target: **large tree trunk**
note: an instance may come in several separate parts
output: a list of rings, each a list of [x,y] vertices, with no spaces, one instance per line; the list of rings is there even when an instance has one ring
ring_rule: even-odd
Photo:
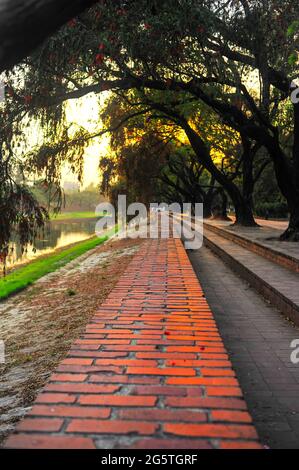
[[[251,207],[243,198],[242,198],[232,203],[234,204],[236,216],[235,225],[239,225],[247,227],[256,227],[258,226],[254,218]]]
[[[215,191],[215,179],[212,175],[211,177],[208,189],[204,195],[203,206],[203,217],[206,218],[211,218],[213,214],[212,211],[213,202],[216,195],[217,191]]]
[[[294,170],[293,175],[293,193],[290,200],[288,197],[288,203],[290,211],[290,216],[289,225],[287,229],[281,236],[281,240],[286,241],[299,241],[299,104],[294,104],[294,133],[293,156],[293,164]]]
[[[213,206],[212,211],[213,216],[211,217],[215,220],[223,220],[228,221],[232,220],[228,217],[227,212],[227,201],[228,199],[226,194],[223,188],[222,187],[218,187],[214,193],[214,199],[216,195],[217,196],[217,200],[216,205]]]
[[[283,241],[298,242],[299,240],[299,201],[297,206],[293,208],[290,215],[289,224],[287,230],[281,235],[280,239]]]
[[[253,199],[252,201],[253,195],[254,186],[253,171],[253,161],[254,155],[253,151],[251,147],[251,143],[246,138],[242,137],[243,148],[244,150],[243,156],[242,175],[242,190],[243,196],[248,205],[252,208],[253,204]]]
[[[182,126],[193,149],[200,161],[215,179],[224,189],[231,199],[236,211],[236,219],[235,224],[240,225],[256,227],[257,225],[254,219],[251,206],[247,202],[236,185],[229,179],[216,167],[211,158],[209,150],[199,135],[191,128],[187,122],[183,121]]]
[[[15,65],[28,55],[48,37],[69,20],[76,16],[97,1],[94,0],[0,0],[0,72]]]
[[[230,220],[230,219],[227,213],[227,205],[228,199],[226,194],[224,190],[222,188],[221,194],[222,202],[221,207],[221,211],[222,219],[225,220]]]
[[[203,202],[203,216],[206,220],[207,219],[212,217],[212,207],[213,197],[206,197]]]
[[[289,225],[286,231],[281,235],[280,239],[283,241],[289,241],[298,242],[299,240],[299,201],[297,206],[292,209],[290,216]]]
[[[299,136],[297,135],[299,131],[299,108],[295,107],[294,132],[293,163],[293,168],[288,162],[286,157],[282,151],[279,144],[278,137],[266,146],[273,161],[277,182],[280,190],[287,202],[289,210],[290,216],[288,229],[279,237],[284,241],[299,241]]]

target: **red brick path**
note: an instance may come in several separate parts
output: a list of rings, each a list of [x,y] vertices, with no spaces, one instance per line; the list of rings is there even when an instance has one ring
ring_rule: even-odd
[[[180,240],[149,240],[144,243],[113,291],[99,309],[82,338],[77,340],[66,358],[61,363],[42,392],[37,398],[32,409],[24,420],[19,423],[16,434],[11,435],[6,442],[6,447],[21,448],[171,448],[175,449],[236,448],[260,448],[254,426],[246,409],[246,405],[211,312]]]

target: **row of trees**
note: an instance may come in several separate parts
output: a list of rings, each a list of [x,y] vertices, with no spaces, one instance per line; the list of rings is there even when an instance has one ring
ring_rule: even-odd
[[[212,214],[226,218],[227,200],[226,194],[197,158],[184,133],[179,126],[170,125],[151,113],[135,113],[132,118],[127,96],[117,96],[112,96],[106,105],[105,113],[101,115],[106,128],[115,128],[110,143],[110,154],[104,156],[100,161],[101,177],[101,190],[116,205],[118,194],[125,192],[130,202],[139,201],[148,206],[152,202],[182,203],[189,202],[193,204],[201,201],[204,205],[204,216],[211,218]],[[213,130],[210,121],[205,124],[205,129],[214,143],[215,155],[223,169],[230,173],[232,177],[237,177],[239,163],[237,157],[234,161],[229,154],[229,162],[226,162],[230,150],[233,151],[236,144],[223,139],[218,125],[212,137]],[[125,126],[118,126],[121,122],[126,122]]]
[[[107,130],[115,134],[114,161],[103,163],[108,173],[125,174],[124,163],[134,159],[134,147],[156,143],[158,147],[152,164],[159,178],[158,189],[168,197],[209,198],[211,193],[227,195],[234,206],[237,224],[253,225],[252,204],[254,189],[266,173],[273,179],[290,213],[289,227],[281,239],[299,241],[299,103],[294,98],[293,81],[298,77],[298,34],[297,7],[292,0],[119,0],[113,1],[101,0],[77,18],[70,21],[13,70],[7,73],[6,103],[1,112],[1,180],[9,186],[1,193],[1,200],[11,206],[10,197],[20,198],[13,177],[16,168],[25,176],[34,170],[49,184],[59,184],[61,165],[67,160],[80,175],[85,147],[90,140],[103,132],[100,121],[104,121]],[[109,90],[111,94],[106,111],[99,121],[99,131],[92,134],[66,121],[65,102],[93,93],[97,96]],[[0,242],[2,249],[8,243],[11,223],[19,220],[19,212],[29,224],[24,233],[40,222],[44,214],[32,211],[32,199],[29,206],[16,206],[5,222],[7,233],[0,233]],[[30,120],[40,124],[42,134],[38,146],[26,154],[23,128]],[[146,185],[148,170],[144,161],[144,175],[133,172],[129,177],[140,178],[140,185]],[[17,145],[24,149],[24,156],[19,162],[14,153]],[[128,129],[141,139],[129,146]],[[124,141],[117,141],[122,131]],[[126,152],[116,159],[122,148]]]

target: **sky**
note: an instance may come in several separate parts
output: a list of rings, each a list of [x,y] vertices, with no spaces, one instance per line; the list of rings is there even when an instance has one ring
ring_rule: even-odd
[[[67,104],[67,119],[71,122],[75,122],[92,132],[98,130],[100,126],[99,124],[100,106],[98,99],[94,94],[90,94],[78,100],[70,100]],[[109,135],[105,135],[93,140],[85,151],[84,162],[84,175],[82,189],[93,183],[97,185],[99,181],[99,173],[98,166],[100,157],[106,154],[109,148]],[[65,181],[72,182],[76,182],[77,180],[76,175],[72,174],[70,168],[66,165],[63,171],[62,179],[63,184]],[[103,93],[101,96],[101,104],[108,97]]]
[[[101,127],[100,119],[101,109],[101,105],[104,106],[104,102],[109,96],[109,92],[103,92],[100,96],[92,93],[79,99],[68,101],[66,105],[66,114],[67,118],[70,123],[75,123],[83,127],[90,132],[97,132]],[[109,152],[109,135],[107,134],[90,141],[90,145],[86,148],[84,158],[84,168],[83,181],[81,186],[82,190],[91,184],[98,185],[100,177],[99,168],[99,159]],[[78,182],[77,176],[73,174],[69,166],[66,163],[62,172],[62,187],[65,182],[72,183]],[[258,74],[252,71],[247,80],[247,85],[249,89],[255,89],[258,93],[259,85]],[[34,146],[38,143],[38,132],[34,125],[30,128],[30,137]]]
[[[101,129],[102,125],[100,120],[101,108],[109,95],[109,92],[102,92],[99,100],[99,96],[92,93],[79,99],[73,100],[69,100],[66,104],[66,117],[68,122],[80,125],[88,131],[96,133]],[[85,188],[91,184],[98,185],[100,180],[99,165],[99,159],[104,156],[109,152],[109,135],[108,133],[91,141],[85,151],[84,158],[84,171],[81,189]],[[37,123],[32,120],[29,128],[25,131],[27,143],[31,150],[40,145],[42,137],[42,132]],[[76,174],[73,174],[69,166],[65,164],[62,170],[62,187],[65,182],[72,183],[79,183]],[[17,149],[21,156],[24,152],[24,147]],[[29,151],[29,148],[25,150]]]
[[[70,100],[67,104],[67,117],[70,122],[75,122],[84,127],[91,132],[99,129],[99,119],[100,111],[99,96],[92,93],[78,100]],[[98,166],[99,162],[99,158],[109,152],[109,137],[108,134],[92,141],[86,150],[84,158],[84,176],[82,186],[82,190],[92,183],[96,185],[99,183],[99,171]],[[255,89],[258,94],[259,82],[257,71],[254,71],[249,74],[247,86],[250,89]],[[72,174],[71,170],[66,165],[63,171],[62,182],[77,182],[76,175]],[[108,97],[110,92],[103,92],[100,96],[100,103],[103,103]]]

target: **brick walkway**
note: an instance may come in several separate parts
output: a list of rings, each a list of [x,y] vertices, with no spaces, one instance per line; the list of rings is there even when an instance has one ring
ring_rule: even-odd
[[[24,420],[19,423],[16,433],[10,436],[6,442],[7,448],[98,448],[102,449],[127,448],[197,448],[260,448],[257,436],[236,378],[220,337],[213,317],[183,246],[179,240],[149,240],[145,242],[114,290],[95,315],[82,338],[76,341],[66,359],[62,361],[47,385],[37,398],[32,409]]]

